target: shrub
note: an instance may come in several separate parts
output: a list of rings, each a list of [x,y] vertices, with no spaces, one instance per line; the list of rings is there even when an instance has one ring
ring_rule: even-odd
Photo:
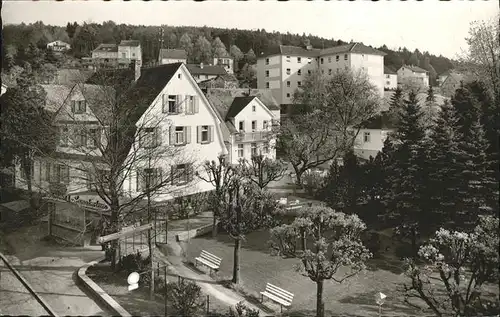
[[[143,258],[140,252],[135,253],[137,254],[130,254],[122,257],[118,264],[118,271],[123,271],[129,274],[135,272],[141,273],[146,271],[149,269],[150,257]],[[145,274],[142,279],[149,280],[149,275]]]
[[[196,315],[205,304],[205,302],[202,298],[201,288],[196,283],[192,282],[187,282],[183,280],[178,283],[167,283],[167,299],[171,304],[176,313],[181,316],[192,316]]]
[[[305,173],[303,177],[303,186],[306,193],[308,195],[312,197],[316,197],[318,192],[323,186],[324,181],[324,177],[322,176],[318,173],[309,171],[310,172]]]
[[[375,257],[379,257],[380,255],[381,243],[380,234],[376,232],[365,232],[362,237],[363,244],[364,244],[373,255]]]

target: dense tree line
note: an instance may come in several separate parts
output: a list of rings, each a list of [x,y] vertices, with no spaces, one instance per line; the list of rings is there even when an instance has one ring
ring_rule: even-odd
[[[277,48],[280,44],[302,46],[307,39],[313,47],[322,48],[345,44],[341,39],[327,39],[312,35],[274,32],[268,32],[264,29],[254,30],[243,30],[206,27],[173,26],[163,25],[163,34],[158,26],[152,26],[117,24],[112,21],[108,21],[101,24],[69,22],[66,27],[44,25],[42,21],[31,24],[5,25],[2,30],[3,34],[4,47],[9,47],[7,55],[15,54],[33,43],[43,49],[50,41],[59,40],[68,42],[73,46],[72,53],[75,57],[88,56],[93,49],[100,43],[117,43],[125,39],[134,39],[140,41],[143,49],[143,58],[145,62],[156,60],[161,43],[164,48],[183,48],[187,50],[192,61],[196,61],[218,51],[213,48],[215,39],[219,38],[218,45],[223,44],[236,59],[242,59],[241,52],[257,56]],[[411,64],[422,67],[429,71],[432,77],[453,68],[452,61],[446,57],[433,55],[427,52],[422,52],[417,49],[413,52],[403,48],[392,50],[385,46],[377,48],[388,54],[385,58],[385,65],[396,70],[404,64]]]

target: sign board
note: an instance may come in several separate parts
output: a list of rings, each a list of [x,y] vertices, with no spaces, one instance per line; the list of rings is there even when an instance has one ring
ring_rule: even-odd
[[[42,198],[45,200],[59,202],[66,202],[74,204],[82,208],[87,210],[101,212],[110,210],[110,206],[103,202],[98,196],[92,195],[64,195],[50,194]]]
[[[153,227],[153,223],[150,223],[145,225],[139,226],[138,227],[126,228],[122,229],[122,231],[118,232],[109,235],[98,237],[97,242],[101,244],[124,237],[130,236],[136,233],[141,232],[148,229],[152,229]]]

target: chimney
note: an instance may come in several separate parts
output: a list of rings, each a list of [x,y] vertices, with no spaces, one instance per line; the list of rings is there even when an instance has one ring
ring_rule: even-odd
[[[203,66],[203,62],[200,63],[200,68],[203,69],[204,65]]]
[[[139,61],[137,60],[132,60],[130,65],[131,68],[134,72],[134,82],[138,80],[141,75],[141,65]]]

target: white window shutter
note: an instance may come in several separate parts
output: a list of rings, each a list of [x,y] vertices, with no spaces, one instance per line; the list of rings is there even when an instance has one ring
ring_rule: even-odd
[[[201,126],[197,126],[196,129],[197,127],[197,143],[201,143]]]
[[[183,99],[182,101],[183,96],[181,95],[176,95],[176,113],[181,113],[183,108]]]
[[[214,140],[214,127],[215,126],[211,125],[209,127],[209,143],[213,142]]]
[[[170,145],[174,145],[175,143],[175,126],[171,125],[169,128],[169,133]]]
[[[166,110],[167,108],[167,104],[168,100],[167,102],[168,95],[164,94],[162,96],[162,112],[166,112],[165,108]]]
[[[198,96],[193,96],[194,109],[194,113],[198,113],[199,111],[199,100]]]
[[[186,144],[190,144],[191,142],[191,127],[189,126],[185,127],[184,128],[185,138],[185,142]]]
[[[76,106],[76,102],[77,101],[73,100],[71,102],[71,112],[74,113],[75,113]]]

